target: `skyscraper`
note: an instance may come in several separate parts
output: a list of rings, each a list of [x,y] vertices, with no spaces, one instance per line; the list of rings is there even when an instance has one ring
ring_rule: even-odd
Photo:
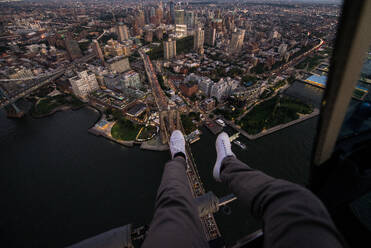
[[[201,29],[201,27],[199,27],[195,30],[194,35],[194,50],[202,54],[203,52],[204,36],[204,30]]]
[[[211,27],[209,27],[205,29],[205,43],[210,46],[215,46],[216,34],[216,29]]]
[[[145,42],[150,43],[153,41],[153,31],[151,30],[147,30],[145,33],[144,38]]]
[[[176,56],[176,40],[172,40],[170,38],[168,41],[164,41],[164,58],[167,59],[167,60]]]
[[[187,26],[187,28],[194,28],[195,24],[195,16],[193,11],[185,11],[184,15],[185,23]]]
[[[155,33],[157,40],[162,40],[163,38],[163,29],[161,28],[157,28],[155,32]]]
[[[122,42],[129,39],[129,36],[127,26],[122,23],[119,23],[117,27],[117,31],[118,39],[121,43]]]
[[[163,18],[163,12],[162,7],[157,7],[156,10],[156,16],[159,22],[160,24]]]
[[[231,53],[238,52],[242,47],[244,39],[245,34],[245,30],[241,29],[237,30],[237,31],[232,33],[232,36],[229,48],[229,50]]]
[[[172,21],[172,23],[175,23],[175,8],[174,3],[172,0],[170,3],[170,14]]]
[[[96,55],[100,60],[103,64],[104,62],[104,57],[98,41],[95,38],[93,41],[93,49]]]
[[[175,13],[175,24],[179,24],[183,25],[185,24],[184,19],[184,10],[176,10]]]

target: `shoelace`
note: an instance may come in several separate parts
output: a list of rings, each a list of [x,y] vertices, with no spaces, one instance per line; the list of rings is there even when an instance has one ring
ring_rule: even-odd
[[[226,153],[227,153],[227,147],[223,139],[222,142],[222,143]],[[229,147],[229,146],[228,145],[228,147]]]

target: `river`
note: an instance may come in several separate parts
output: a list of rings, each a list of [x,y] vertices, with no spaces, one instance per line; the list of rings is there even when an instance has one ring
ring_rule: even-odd
[[[141,151],[138,147],[126,148],[102,138],[91,135],[86,130],[98,119],[98,113],[88,107],[75,111],[60,112],[44,119],[34,119],[29,116],[19,120],[7,119],[4,112],[0,111],[0,148],[1,154],[0,181],[3,199],[3,216],[0,223],[0,228],[10,247],[62,247],[113,228],[130,223],[144,224],[149,223],[152,217],[157,188],[160,182],[164,163],[170,158],[168,152]],[[255,168],[260,169],[273,176],[303,184],[307,182],[310,156],[316,125],[317,117],[253,141],[240,138],[248,147],[245,152],[233,144],[233,150],[240,159]],[[205,189],[214,191],[217,196],[223,196],[229,193],[225,185],[215,182],[212,177],[212,169],[216,155],[214,144],[216,137],[206,129],[202,128],[203,135],[200,141],[191,146]],[[250,216],[247,209],[235,201],[231,206],[232,214],[222,210],[215,216],[223,236],[229,244],[258,228],[260,223]]]

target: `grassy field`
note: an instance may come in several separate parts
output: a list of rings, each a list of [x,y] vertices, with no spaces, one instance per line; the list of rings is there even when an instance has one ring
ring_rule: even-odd
[[[297,69],[303,69],[308,68],[308,71],[312,71],[314,69],[321,63],[320,61],[323,57],[319,55],[315,55],[311,57],[308,57],[297,65],[294,67]]]
[[[66,95],[62,94],[63,95],[59,95],[52,97],[46,97],[42,99],[35,105],[33,109],[33,113],[37,115],[43,115],[51,113],[54,109],[58,107],[63,105],[67,105],[75,108],[81,106],[85,103],[82,102],[74,96],[70,95]]]
[[[186,134],[189,134],[197,129],[197,126],[192,122],[193,118],[192,118],[188,115],[181,115],[181,119],[184,130]]]
[[[112,137],[119,140],[130,141],[135,140],[138,133],[141,128],[141,126],[132,124],[128,124],[127,122],[117,121],[113,127],[112,126],[111,133]]]
[[[259,133],[264,129],[268,129],[278,125],[290,122],[299,118],[299,114],[308,114],[314,111],[312,107],[298,100],[285,97],[279,98],[279,96],[275,97],[262,103],[257,106],[243,118],[240,122],[241,127],[250,134],[255,134]]]

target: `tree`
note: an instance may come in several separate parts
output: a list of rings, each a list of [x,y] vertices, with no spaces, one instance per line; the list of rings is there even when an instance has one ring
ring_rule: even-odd
[[[261,74],[265,72],[265,67],[263,63],[261,63],[257,64],[254,68],[251,69],[252,72],[257,74]]]
[[[108,108],[103,112],[107,115],[111,115],[112,113],[112,109],[110,108]]]
[[[195,100],[196,102],[197,98],[196,94],[193,94],[190,98],[190,100],[194,102]]]

